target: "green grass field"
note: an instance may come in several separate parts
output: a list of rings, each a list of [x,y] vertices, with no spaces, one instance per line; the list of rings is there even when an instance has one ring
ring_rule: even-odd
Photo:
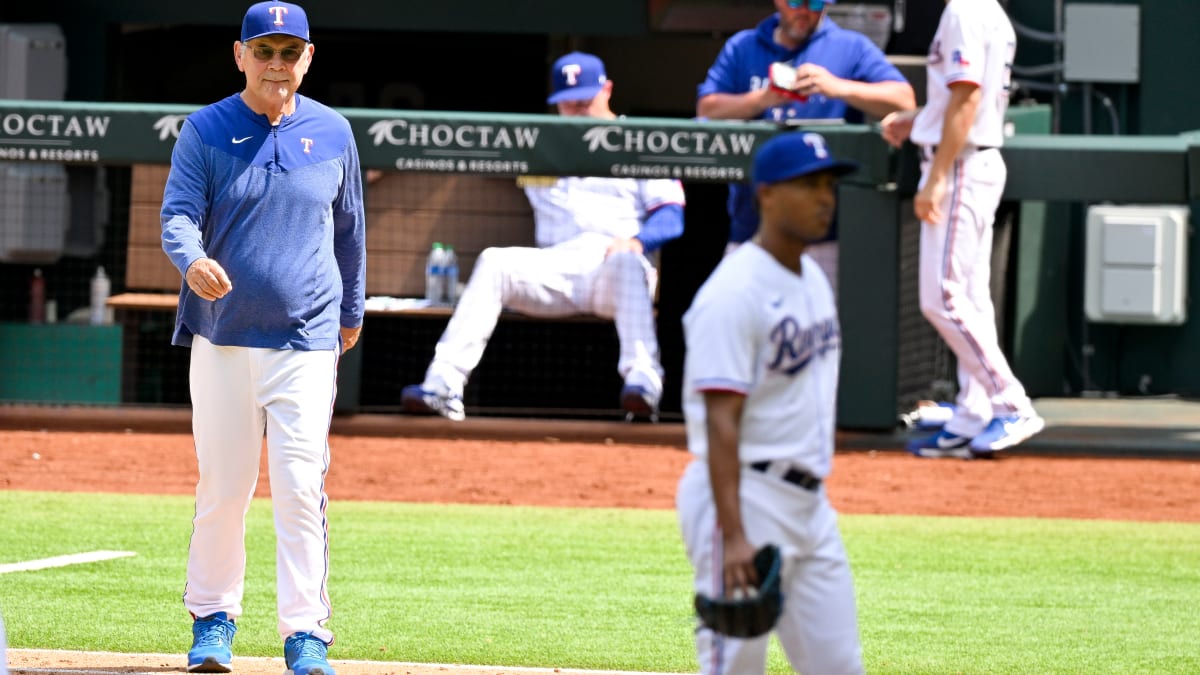
[[[335,613],[330,626],[339,635],[333,658],[681,672],[694,671],[689,573],[672,511],[657,511],[334,502],[329,509],[333,565],[330,587]],[[1195,614],[1200,602],[1200,525],[1092,521],[844,516],[841,523],[856,578],[861,630],[869,673],[1200,673],[1200,635]],[[0,491],[0,564],[99,550],[134,551],[134,557],[53,569],[0,574],[0,603],[11,647],[182,653],[190,646],[189,620],[181,602],[192,498]],[[249,522],[245,615],[239,620],[238,655],[279,656],[274,607],[274,543],[269,502],[255,502]],[[790,672],[781,652],[773,645],[770,672]]]

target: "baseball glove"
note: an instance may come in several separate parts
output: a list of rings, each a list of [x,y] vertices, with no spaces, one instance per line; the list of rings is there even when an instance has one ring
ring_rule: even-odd
[[[782,611],[784,599],[781,589],[781,558],[779,549],[774,545],[767,545],[757,550],[754,560],[758,578],[757,592],[740,599],[712,598],[696,593],[694,606],[703,625],[714,631],[731,637],[744,638],[756,637],[768,632],[774,627]]]

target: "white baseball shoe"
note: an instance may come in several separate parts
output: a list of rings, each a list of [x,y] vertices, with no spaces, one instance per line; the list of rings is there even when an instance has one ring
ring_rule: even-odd
[[[993,419],[982,433],[970,442],[970,451],[977,456],[989,456],[996,451],[1007,449],[1017,445],[1027,440],[1044,429],[1046,421],[1035,413],[1027,415],[1016,414],[997,417]]]

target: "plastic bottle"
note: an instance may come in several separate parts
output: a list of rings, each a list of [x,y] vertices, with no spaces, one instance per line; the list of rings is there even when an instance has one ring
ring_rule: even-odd
[[[103,325],[107,323],[108,314],[106,304],[110,291],[110,282],[104,271],[104,267],[100,266],[91,281],[89,322],[93,325]]]
[[[452,306],[456,305],[458,293],[459,269],[456,255],[452,246],[447,245],[445,248],[445,259],[444,272],[445,280],[444,297],[446,304]]]
[[[29,295],[29,322],[35,324],[40,324],[45,322],[45,280],[41,269],[39,268],[34,270],[30,282]]]
[[[442,242],[434,242],[427,259],[425,273],[425,296],[427,301],[434,305],[441,304],[445,296],[445,279],[444,274],[445,252]]]

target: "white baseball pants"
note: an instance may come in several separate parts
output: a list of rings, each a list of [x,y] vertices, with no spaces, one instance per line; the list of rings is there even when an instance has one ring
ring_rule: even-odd
[[[942,204],[943,223],[921,225],[919,294],[921,310],[957,358],[959,388],[954,415],[945,430],[963,436],[972,437],[981,433],[993,417],[1015,413],[1033,414],[1032,403],[1012,371],[1000,347],[989,285],[994,218],[1006,180],[1006,168],[1000,152],[995,149],[981,150],[967,149],[955,162],[947,194]],[[929,164],[926,160],[922,165],[922,186],[928,173]]]
[[[864,672],[851,571],[837,525],[837,516],[822,488],[812,492],[766,474],[744,469],[741,474],[740,493],[743,524],[749,541],[757,547],[774,542],[784,556],[782,581],[785,600],[782,616],[773,631],[795,672],[828,675],[856,675]],[[686,551],[695,571],[694,590],[715,598],[723,593],[723,552],[706,460],[696,459],[687,466],[677,490],[677,510]],[[696,646],[701,675],[744,675],[765,672],[770,633],[753,639],[729,638],[700,626],[696,632]]]
[[[190,386],[193,409],[193,429],[199,472],[184,603],[190,613],[200,618],[223,610],[233,617],[241,616],[245,567],[245,517],[258,480],[263,440],[265,431],[276,540],[278,630],[283,639],[296,632],[308,632],[329,644],[334,636],[324,625],[331,612],[326,586],[329,568],[324,480],[329,464],[328,431],[336,389],[337,355],[334,351],[307,351],[218,346],[198,336],[193,339],[190,366]]]
[[[583,236],[548,248],[516,247],[491,247],[481,253],[456,309],[436,347],[434,360],[428,368],[424,387],[461,395],[467,380],[480,361],[503,308],[534,316],[549,317],[590,314],[614,320],[620,344],[618,371],[627,384],[643,385],[656,398],[661,395],[663,371],[660,362],[652,299],[657,278],[655,269],[643,255],[627,252],[605,256],[608,238]]]

